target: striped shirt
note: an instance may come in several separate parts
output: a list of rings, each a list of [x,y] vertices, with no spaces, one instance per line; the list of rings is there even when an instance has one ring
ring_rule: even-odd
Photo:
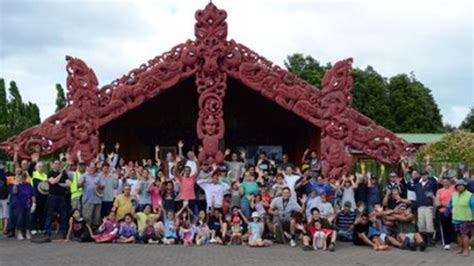
[[[341,211],[337,214],[336,219],[336,227],[338,231],[341,230],[348,230],[351,225],[354,224],[356,216],[356,212],[351,210],[350,212],[346,214],[344,211]]]

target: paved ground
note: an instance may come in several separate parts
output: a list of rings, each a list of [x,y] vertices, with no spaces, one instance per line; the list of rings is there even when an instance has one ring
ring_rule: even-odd
[[[393,249],[387,252],[375,252],[365,247],[356,247],[347,243],[339,243],[336,252],[304,252],[299,248],[291,248],[285,245],[275,245],[269,248],[255,249],[240,246],[234,247],[209,245],[200,247],[165,246],[161,245],[155,246],[140,244],[129,245],[84,243],[69,243],[57,242],[42,244],[36,244],[26,241],[19,241],[12,239],[7,239],[0,236],[0,266],[29,265],[69,265],[167,265],[182,266],[203,265],[207,266],[214,265],[270,265],[274,266],[283,265],[409,265],[474,265],[474,255],[463,257],[454,255],[452,251],[444,251],[440,247],[430,248],[425,253],[397,250]]]

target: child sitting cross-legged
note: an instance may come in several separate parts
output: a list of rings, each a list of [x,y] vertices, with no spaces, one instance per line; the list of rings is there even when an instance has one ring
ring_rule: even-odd
[[[262,237],[264,229],[264,224],[261,220],[261,218],[258,212],[253,212],[251,216],[252,220],[249,224],[249,234],[248,243],[250,247],[267,247],[272,245],[272,241],[270,240],[264,240]]]
[[[135,243],[138,232],[136,224],[134,223],[132,215],[129,213],[125,215],[124,220],[125,221],[121,222],[120,227],[118,234],[117,243]]]
[[[103,222],[99,228],[100,233],[93,236],[91,237],[98,243],[109,243],[114,241],[117,235],[118,229],[119,229],[118,224],[116,221],[116,217],[114,212],[110,212],[109,216],[103,218]]]

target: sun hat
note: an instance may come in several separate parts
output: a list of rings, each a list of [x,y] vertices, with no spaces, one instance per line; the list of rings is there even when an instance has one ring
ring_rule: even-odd
[[[467,186],[467,182],[463,179],[460,179],[456,181],[455,187],[458,188],[456,187],[460,185]]]
[[[43,181],[39,183],[37,187],[38,192],[43,195],[48,195],[49,193],[49,183],[45,181]]]
[[[251,218],[260,218],[260,216],[258,212],[252,212]]]
[[[96,187],[95,192],[98,197],[103,197],[104,191],[103,187],[102,189],[98,188],[97,189]]]

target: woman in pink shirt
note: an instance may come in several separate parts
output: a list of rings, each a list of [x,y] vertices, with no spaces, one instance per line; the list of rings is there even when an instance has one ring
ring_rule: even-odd
[[[445,215],[446,206],[448,207],[451,196],[455,190],[454,186],[451,183],[450,178],[443,178],[441,184],[442,182],[443,187],[438,190],[436,196],[436,204],[438,208],[441,224],[443,231],[444,247],[445,251],[450,249],[450,243],[453,241],[452,236],[454,235],[454,231],[452,221],[451,214]]]
[[[183,201],[188,201],[188,205],[195,215],[197,215],[198,211],[196,199],[195,187],[196,181],[196,177],[195,175],[191,175],[191,167],[187,166],[185,166],[182,174],[177,171],[176,172],[175,176],[180,185],[180,199]]]

